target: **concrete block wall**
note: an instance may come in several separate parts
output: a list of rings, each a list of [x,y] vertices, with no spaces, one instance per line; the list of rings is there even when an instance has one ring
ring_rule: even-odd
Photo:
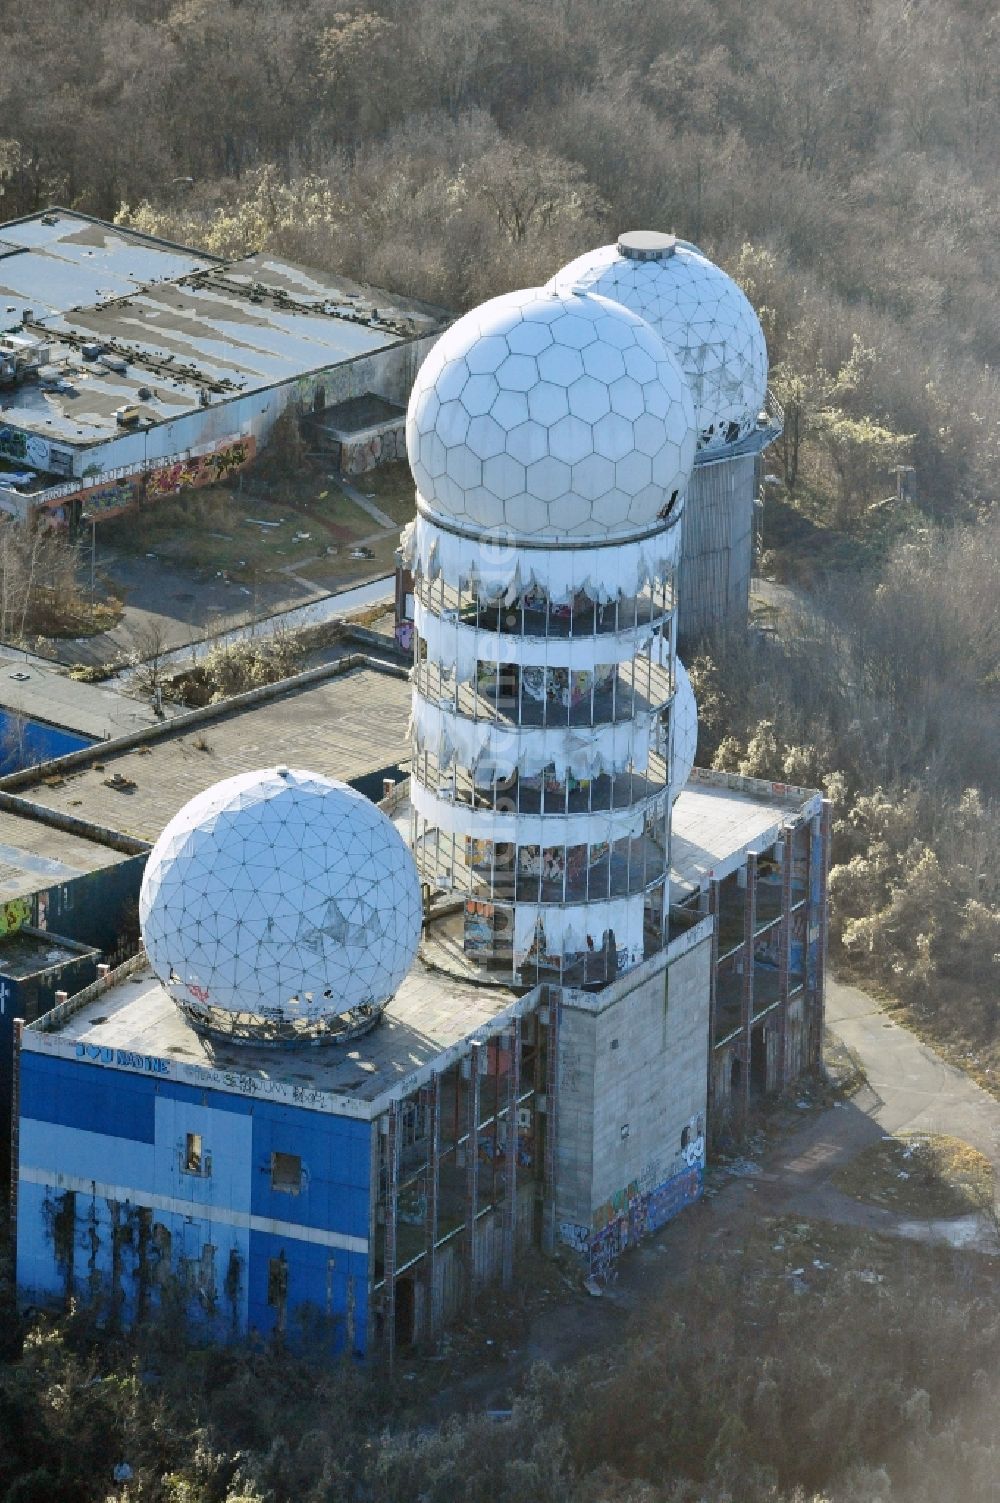
[[[574,1246],[585,1234],[589,1237],[592,1201],[594,1150],[595,1070],[597,1039],[597,1019],[593,1012],[564,1003],[560,1016],[558,1055],[558,1128],[556,1140],[555,1216],[558,1239]]]
[[[599,1016],[597,1020],[592,1218],[631,1183],[647,1193],[685,1167],[681,1145],[683,1130],[700,1122],[703,1137],[707,1099],[709,966],[711,945],[707,940],[656,975],[651,976]]]
[[[709,934],[672,961],[661,955],[601,994],[566,993],[560,1029],[556,1205],[558,1239],[589,1258],[599,1268],[645,1232],[654,1229],[700,1193],[704,1162],[708,1056],[708,1012],[711,942]]]

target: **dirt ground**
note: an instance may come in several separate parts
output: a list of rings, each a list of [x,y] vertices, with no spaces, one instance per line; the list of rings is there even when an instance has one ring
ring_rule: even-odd
[[[993,1171],[989,1159],[969,1144],[943,1134],[903,1134],[886,1137],[861,1153],[833,1177],[837,1187],[858,1200],[915,1216],[950,1218],[964,1216],[992,1205]]]
[[[97,526],[95,539],[82,539],[81,574],[90,580],[92,542],[99,594],[121,597],[126,607],[117,627],[100,635],[50,641],[49,654],[66,665],[115,665],[154,634],[163,649],[176,648],[215,631],[222,631],[392,572],[401,528],[414,514],[413,483],[406,464],[394,464],[342,486],[325,466],[305,461],[294,474],[251,471],[237,486],[193,490]],[[355,547],[372,556],[351,559]]]

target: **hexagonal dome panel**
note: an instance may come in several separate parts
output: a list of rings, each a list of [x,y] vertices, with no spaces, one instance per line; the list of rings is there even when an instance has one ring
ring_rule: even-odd
[[[189,802],[165,828],[149,856],[140,894],[140,922],[149,961],[175,1001],[188,1012],[249,1015],[271,1024],[313,1023],[360,1009],[377,1009],[396,991],[415,960],[422,918],[420,886],[413,858],[393,824],[373,803],[346,785],[309,772],[281,768],[243,774],[219,782]]]
[[[418,373],[407,413],[407,445],[421,512],[432,520],[477,534],[498,534],[542,542],[565,542],[600,537],[625,538],[650,530],[661,516],[680,514],[676,502],[686,489],[695,453],[695,410],[690,384],[649,324],[632,311],[589,292],[558,295],[533,288],[492,300],[464,316],[437,342]]]
[[[763,330],[751,304],[734,280],[694,248],[680,242],[659,257],[639,258],[626,254],[616,245],[602,247],[575,259],[547,283],[547,289],[563,297],[572,290],[587,291],[615,301],[648,321],[691,381],[695,402],[699,449],[722,448],[753,432],[767,391],[768,359]],[[625,367],[636,379],[642,362],[625,352]]]

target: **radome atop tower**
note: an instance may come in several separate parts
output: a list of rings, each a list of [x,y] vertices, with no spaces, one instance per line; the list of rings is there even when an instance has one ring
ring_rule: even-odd
[[[635,537],[658,527],[682,504],[695,453],[695,413],[690,387],[677,362],[643,318],[603,297],[570,288],[558,296],[532,288],[493,299],[465,315],[438,342],[416,376],[407,418],[407,444],[422,516],[467,534],[504,533],[515,541],[553,545]]]
[[[767,393],[768,360],[765,337],[756,313],[737,283],[693,246],[655,231],[624,232],[616,243],[588,252],[568,264],[545,285],[560,296],[571,288],[581,288],[617,302],[642,317],[654,328],[691,382],[695,400],[699,450],[721,449],[748,436],[754,430]]]

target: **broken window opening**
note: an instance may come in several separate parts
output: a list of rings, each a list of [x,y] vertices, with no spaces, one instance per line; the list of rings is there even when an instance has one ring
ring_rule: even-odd
[[[297,1194],[301,1191],[302,1173],[301,1157],[297,1155],[278,1152],[273,1152],[271,1156],[271,1189],[282,1193]]]

